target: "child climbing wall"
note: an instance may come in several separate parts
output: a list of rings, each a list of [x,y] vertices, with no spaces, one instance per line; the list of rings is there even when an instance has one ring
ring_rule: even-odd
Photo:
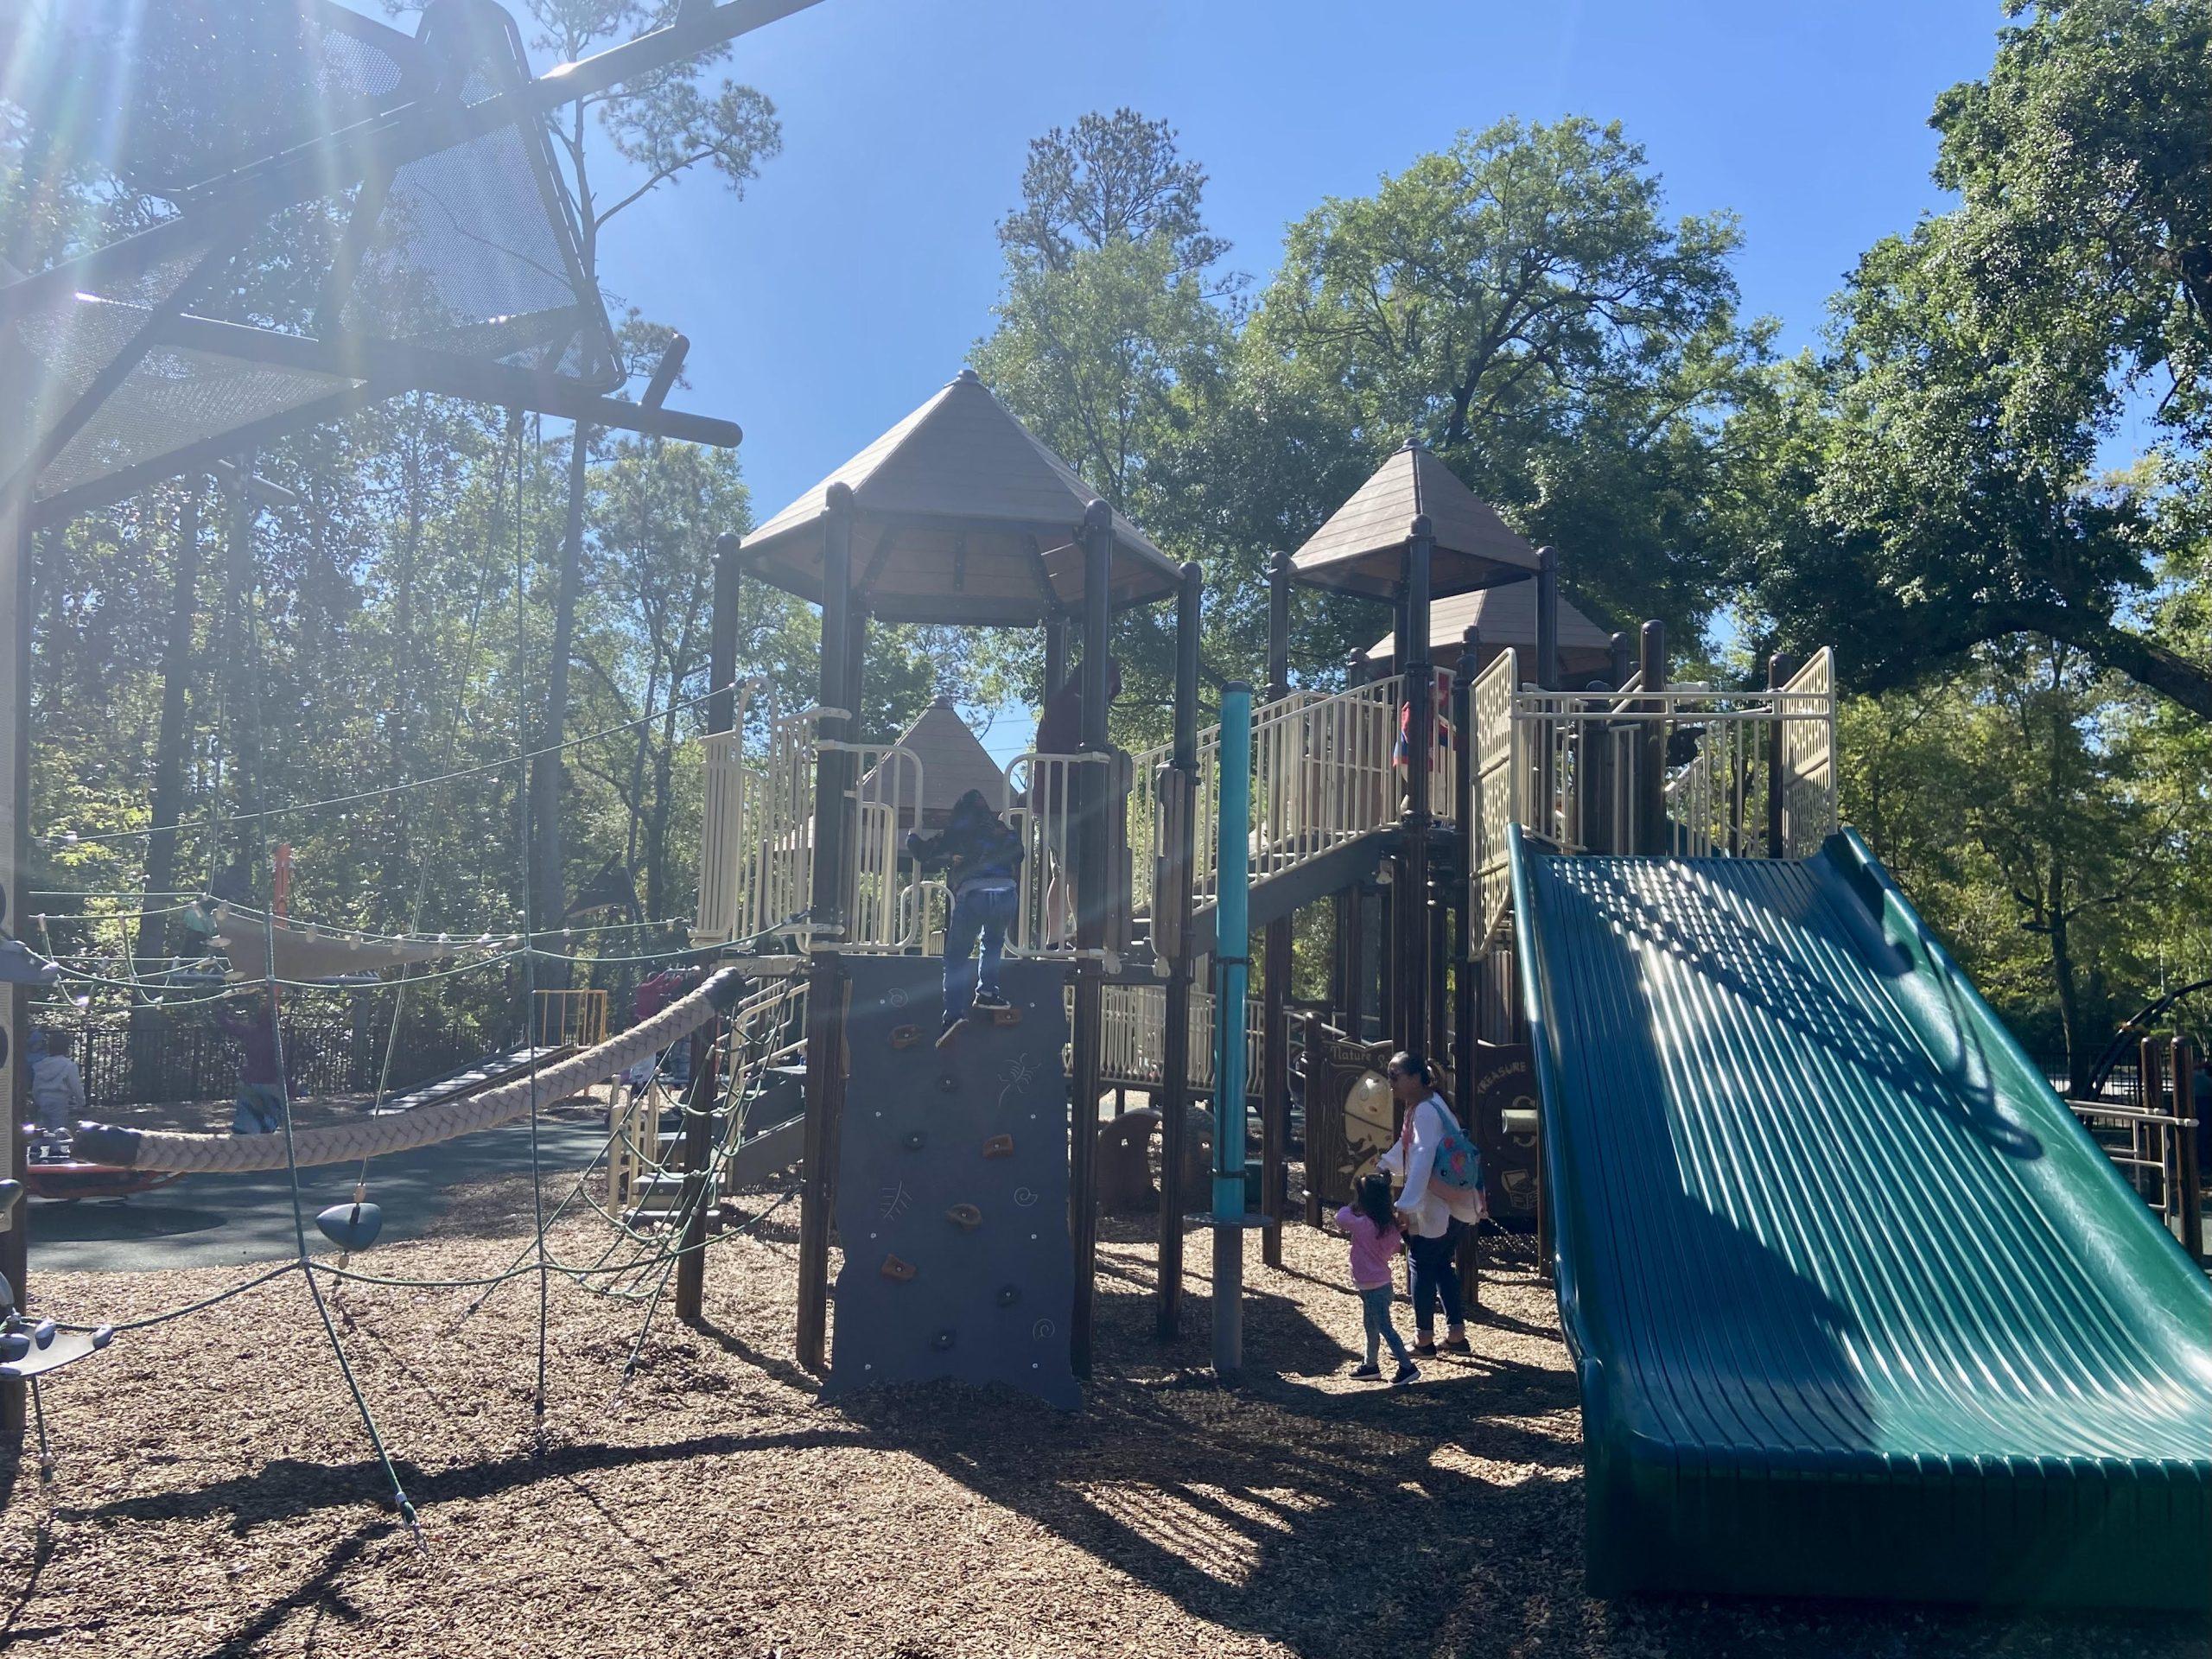
[[[1068,1351],[1074,1273],[1069,1235],[1068,1087],[1061,1054],[1067,1038],[1065,965],[1007,961],[1001,989],[1018,1018],[965,1027],[957,1044],[936,1049],[942,990],[938,963],[920,957],[846,957],[850,982],[849,1069],[841,1122],[835,1219],[843,1263],[835,1290],[829,1396],[870,1386],[943,1379],[1002,1383],[1068,1409],[1081,1404]]]

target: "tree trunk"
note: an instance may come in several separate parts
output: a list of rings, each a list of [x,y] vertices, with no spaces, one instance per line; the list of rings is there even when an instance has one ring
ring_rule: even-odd
[[[218,740],[226,742],[231,777],[230,812],[245,814],[259,809],[257,779],[262,771],[260,676],[253,671],[265,644],[248,616],[255,586],[251,506],[242,488],[230,503],[225,555],[225,607],[222,624],[223,643],[217,668],[224,686],[230,730]],[[258,879],[258,849],[266,823],[255,818],[236,830],[233,855],[245,860]],[[241,476],[251,473],[253,457],[249,454],[237,458]]]
[[[142,908],[131,950],[142,963],[167,955],[167,918],[151,913],[165,906],[177,882],[177,823],[181,813],[187,728],[187,692],[191,661],[200,556],[199,512],[200,480],[188,477],[180,511],[170,620],[160,664],[160,705]],[[133,1098],[143,1100],[156,1097],[150,1086],[159,1055],[161,1018],[158,1009],[134,1005],[130,1017],[130,1060]]]
[[[2077,969],[2070,948],[2070,918],[2064,906],[2064,861],[2054,858],[2048,887],[2049,938],[2052,968],[2066,1054],[2069,1094],[2079,1097],[2088,1091],[2088,1072],[2095,1057],[2082,1045]]]
[[[2212,670],[2147,637],[2116,625],[2110,618],[2082,608],[2039,607],[2018,617],[2018,629],[2040,632],[2078,649],[2101,667],[2118,673],[2208,721],[2212,721]],[[2000,626],[1989,632],[1988,638],[1998,639],[2016,629]]]
[[[531,803],[535,901],[531,912],[534,930],[557,931],[565,912],[563,837],[563,758],[556,747],[564,740],[568,711],[570,659],[572,656],[588,458],[589,429],[579,423],[572,435],[566,519],[558,575],[544,718],[537,747],[544,752],[533,765]],[[557,969],[544,977],[555,987],[565,980]]]

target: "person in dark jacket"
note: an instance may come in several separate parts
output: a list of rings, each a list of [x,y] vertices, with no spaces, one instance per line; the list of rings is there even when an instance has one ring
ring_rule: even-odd
[[[999,977],[1007,930],[1015,918],[1018,905],[1018,874],[1024,851],[1020,837],[993,810],[979,791],[969,790],[954,804],[945,829],[933,838],[909,832],[906,849],[922,869],[944,868],[951,896],[951,912],[944,932],[942,1038],[975,1008],[1002,1008],[1007,1005],[1000,990]],[[980,973],[972,958],[981,944]]]
[[[282,1128],[285,1108],[285,1094],[273,996],[264,988],[245,998],[243,1013],[219,1004],[214,1013],[215,1024],[240,1048],[241,1055],[232,1133],[238,1135],[276,1134]]]

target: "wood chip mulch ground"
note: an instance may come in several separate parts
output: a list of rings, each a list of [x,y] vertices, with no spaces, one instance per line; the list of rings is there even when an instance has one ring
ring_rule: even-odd
[[[378,1499],[383,1483],[302,1279],[296,1273],[201,1315],[124,1336],[46,1390],[55,1466],[0,1452],[0,1648],[26,1655],[858,1656],[919,1659],[1032,1655],[1233,1656],[2030,1655],[2160,1659],[2208,1651],[2198,1623],[1697,1600],[1597,1603],[1581,1592],[1579,1413],[1547,1286],[1525,1269],[1492,1278],[1472,1360],[1434,1362],[1417,1386],[1393,1392],[1347,1376],[1360,1322],[1337,1241],[1292,1228],[1281,1271],[1250,1262],[1247,1385],[1225,1391],[1209,1375],[1204,1240],[1196,1241],[1181,1341],[1154,1341],[1147,1223],[1109,1223],[1103,1252],[1097,1371],[1081,1414],[948,1387],[824,1407],[791,1358],[794,1210],[713,1250],[704,1328],[676,1326],[664,1304],[626,1386],[621,1377],[643,1309],[553,1282],[543,1435],[532,1417],[538,1296],[534,1278],[508,1283],[471,1318],[468,1292],[345,1285],[330,1296],[332,1318],[422,1519],[420,1543]],[[378,1250],[356,1265],[389,1276],[462,1277],[499,1271],[529,1244],[527,1192],[467,1193],[437,1236]],[[208,1294],[242,1275],[200,1271],[48,1277],[36,1287],[45,1312],[123,1321]],[[594,1249],[594,1224],[562,1226],[555,1252],[581,1261]]]

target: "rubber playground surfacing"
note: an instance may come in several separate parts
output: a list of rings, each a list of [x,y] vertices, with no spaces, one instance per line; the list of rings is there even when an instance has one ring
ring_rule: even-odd
[[[1148,1221],[1109,1221],[1102,1244],[1097,1371],[1081,1414],[945,1386],[825,1406],[791,1359],[794,1209],[711,1252],[704,1330],[659,1319],[627,1387],[618,1387],[637,1315],[554,1281],[543,1449],[531,1430],[537,1287],[521,1279],[464,1320],[468,1293],[343,1285],[334,1298],[342,1338],[423,1519],[421,1548],[379,1501],[380,1477],[300,1280],[292,1274],[200,1316],[124,1336],[46,1391],[57,1466],[42,1484],[34,1458],[0,1460],[0,1648],[28,1654],[741,1656],[1256,1655],[2203,1655],[2202,1622],[1734,1601],[1592,1602],[1581,1592],[1579,1411],[1548,1285],[1523,1268],[1490,1280],[1471,1361],[1432,1361],[1419,1384],[1393,1392],[1347,1376],[1360,1320],[1336,1238],[1292,1227],[1281,1272],[1249,1262],[1247,1385],[1225,1392],[1211,1377],[1204,1249],[1194,1249],[1183,1338],[1167,1347],[1153,1338]],[[421,1278],[496,1272],[528,1242],[526,1178],[461,1191],[427,1237],[378,1249],[363,1268]],[[237,1268],[46,1275],[37,1287],[44,1312],[121,1320],[170,1307],[238,1281]],[[581,1256],[600,1235],[587,1224],[555,1236],[556,1252]]]

